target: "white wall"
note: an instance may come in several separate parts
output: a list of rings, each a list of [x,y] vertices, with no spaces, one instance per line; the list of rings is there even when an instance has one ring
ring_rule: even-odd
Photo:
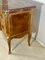
[[[37,39],[44,47],[45,45],[45,5],[43,5],[41,9],[41,13],[40,20],[39,28],[38,32]]]
[[[33,0],[44,4],[45,4],[45,0]]]
[[[36,40],[43,46],[45,47],[45,0],[32,0],[40,3],[44,3],[43,4],[41,7],[41,11],[40,18],[39,21],[40,19],[39,24],[38,32]]]

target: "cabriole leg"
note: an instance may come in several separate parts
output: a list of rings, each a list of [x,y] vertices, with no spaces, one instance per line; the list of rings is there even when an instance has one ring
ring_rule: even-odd
[[[9,39],[8,44],[9,50],[9,54],[11,54],[11,41]]]

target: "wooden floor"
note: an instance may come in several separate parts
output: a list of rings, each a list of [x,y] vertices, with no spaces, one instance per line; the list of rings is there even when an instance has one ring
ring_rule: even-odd
[[[0,42],[0,60],[45,60],[45,48],[38,43],[37,41],[32,38],[31,41],[32,42],[30,47],[28,46],[27,39],[27,34],[26,36],[20,39],[13,39],[12,42],[12,54],[10,55],[8,55],[8,51],[5,47],[1,45],[1,41]],[[5,40],[7,40],[3,37],[5,36],[0,33],[0,40]],[[3,41],[4,45],[6,43]]]

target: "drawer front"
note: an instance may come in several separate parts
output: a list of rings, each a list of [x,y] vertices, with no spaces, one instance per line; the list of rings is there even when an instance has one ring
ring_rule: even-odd
[[[9,18],[11,18],[10,23],[10,34],[13,35],[19,34],[28,30],[28,26],[29,14],[27,13],[22,13],[24,14],[13,15]],[[11,32],[12,32],[12,33],[11,34]]]

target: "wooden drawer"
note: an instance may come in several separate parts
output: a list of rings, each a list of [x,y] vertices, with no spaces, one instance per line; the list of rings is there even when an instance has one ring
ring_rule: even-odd
[[[27,13],[21,13],[23,14],[11,15],[10,18],[10,33],[11,37],[13,35],[18,35],[22,33],[27,31],[28,30],[28,26],[29,14]]]

